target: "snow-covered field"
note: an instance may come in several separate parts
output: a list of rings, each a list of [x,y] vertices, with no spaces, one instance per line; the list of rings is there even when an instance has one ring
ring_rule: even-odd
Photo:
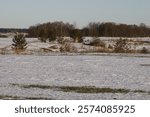
[[[39,55],[39,53],[44,51],[49,52],[60,52],[60,47],[63,45],[56,43],[58,42],[52,42],[42,43],[36,38],[26,38],[28,44],[27,47],[27,51],[26,49],[25,54],[34,54]],[[127,39],[131,41],[132,44],[130,48],[136,51],[141,51],[143,48],[144,46],[150,53],[150,38],[148,37],[143,38],[137,37],[139,38],[129,38]],[[14,54],[15,52],[11,50],[11,45],[13,42],[12,43],[12,38],[0,38],[0,54]],[[86,45],[81,44],[83,43],[71,43],[71,46],[75,47],[78,53],[79,52],[95,52],[99,51],[99,47],[92,46]],[[115,43],[116,40],[120,38],[118,37],[99,37],[99,39],[103,41],[106,45],[106,49],[110,44],[113,47]],[[93,37],[85,37],[83,38],[89,39],[93,39]],[[54,49],[50,47],[55,46],[55,49]]]
[[[150,55],[144,56],[136,56],[132,57],[115,55],[117,56],[91,56],[87,55],[69,56],[45,56],[23,55],[0,55],[0,98],[3,99],[150,99]],[[61,87],[66,87],[64,86],[71,87],[81,87],[83,86],[101,88],[122,89],[126,90],[127,89],[130,91],[126,93],[116,93],[110,92],[100,93],[80,93],[73,91],[67,91],[61,90]]]
[[[14,54],[11,48],[12,40],[11,38],[0,38],[0,99],[150,99],[150,54],[133,54],[97,53],[68,53],[68,54],[57,52],[58,47],[58,51],[61,45],[55,42],[42,43],[36,38],[27,38],[28,45],[26,55],[20,55]],[[132,40],[137,41],[143,41],[141,45],[137,45],[136,49],[139,48],[145,47],[150,50],[150,38],[142,38],[142,40],[138,40],[141,38],[132,38]],[[72,43],[78,50],[78,52],[83,49],[84,50],[90,50],[94,46],[83,45],[80,43]],[[114,42],[115,38],[101,37],[100,39],[108,44]],[[53,45],[57,48],[52,53],[49,51],[43,54],[43,50],[51,49]],[[30,51],[32,53],[30,56]]]

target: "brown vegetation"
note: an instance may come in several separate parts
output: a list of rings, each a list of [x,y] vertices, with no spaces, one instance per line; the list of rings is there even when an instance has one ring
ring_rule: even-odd
[[[49,23],[39,24],[35,26],[32,26],[28,29],[29,37],[40,37],[48,39],[50,41],[55,40],[57,36],[58,37],[68,36],[74,38],[75,41],[82,42],[82,41],[81,37],[83,36],[102,37],[100,36],[111,37],[146,37],[150,36],[150,28],[144,24],[143,23],[138,26],[139,25],[137,25],[117,24],[112,22],[101,23],[97,22],[92,23],[92,22],[90,23],[85,27],[81,29],[76,29],[74,25],[68,23],[58,22],[47,22]]]

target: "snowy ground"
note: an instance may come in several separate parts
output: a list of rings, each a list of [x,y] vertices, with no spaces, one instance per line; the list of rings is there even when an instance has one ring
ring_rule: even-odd
[[[131,57],[123,56],[91,56],[87,55],[69,56],[45,56],[23,55],[0,55],[0,98],[3,99],[141,99],[139,100],[146,99],[150,99],[150,55],[144,56],[134,56],[136,57],[130,56]],[[64,91],[59,89],[58,87],[62,87],[64,86],[79,87],[83,86],[101,88],[122,89],[126,89],[131,90],[127,93],[80,93],[72,91]]]
[[[60,52],[60,47],[61,45],[55,42],[52,42],[42,43],[36,38],[26,38],[28,44],[27,47],[27,51],[26,49],[25,54],[32,54],[41,55],[40,51],[41,52]],[[148,51],[149,53],[150,51],[150,38],[148,37],[144,38],[140,38],[140,37],[138,38],[128,38],[128,40],[132,40],[133,42],[133,46],[132,44],[131,49],[138,50],[136,51],[141,51],[144,46]],[[16,52],[12,51],[11,45],[13,42],[12,43],[12,38],[0,38],[0,54],[13,54]],[[82,52],[95,52],[99,50],[98,48],[94,46],[84,45],[81,43],[71,43],[71,45],[75,47],[79,53]],[[104,42],[106,45],[107,48],[109,45],[114,46],[115,40],[120,38],[118,37],[99,37],[100,40],[104,41]],[[56,49],[52,49],[51,46],[56,46]],[[92,37],[86,37],[84,38],[88,38],[92,39]]]
[[[54,45],[59,47],[60,45],[56,43],[42,43],[36,38],[27,38],[28,46],[27,51],[27,55],[19,55],[13,54],[13,51],[11,50],[12,38],[0,38],[0,99],[150,99],[150,54],[126,54],[104,53],[68,53],[52,52],[47,52],[43,54],[43,49],[50,49],[50,47]],[[141,45],[137,45],[136,49],[138,48],[147,47],[150,51],[150,38],[143,38],[142,40],[146,41],[146,44],[144,41]],[[80,43],[73,43],[76,48],[80,49],[91,50],[92,46],[83,45]],[[108,44],[114,42],[115,38],[101,37],[100,39],[104,41]],[[112,90],[112,92],[102,91],[105,90],[102,88],[108,88]],[[137,41],[141,41],[140,38],[132,38],[132,40]],[[119,90],[120,92],[114,93],[113,90]],[[97,89],[103,92],[95,92]],[[80,93],[76,90],[81,89]],[[126,93],[121,91],[128,90]],[[31,56],[29,52],[33,52]],[[63,89],[67,87],[67,91]],[[95,89],[90,92],[91,89]]]

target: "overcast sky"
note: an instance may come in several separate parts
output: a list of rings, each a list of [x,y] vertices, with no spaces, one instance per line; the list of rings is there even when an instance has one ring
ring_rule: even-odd
[[[27,28],[32,25],[40,23],[58,21],[62,21],[71,23],[75,24],[76,22],[77,27],[81,27],[85,26],[90,22],[114,22],[118,23],[135,24],[146,23],[144,24],[150,25],[150,0],[0,0],[0,27],[7,28]]]

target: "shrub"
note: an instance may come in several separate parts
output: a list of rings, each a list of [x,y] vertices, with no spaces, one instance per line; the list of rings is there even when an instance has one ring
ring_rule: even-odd
[[[44,43],[46,43],[47,39],[48,38],[42,37],[40,37],[37,39]]]
[[[59,43],[62,44],[64,44],[64,40],[63,37],[59,37],[55,40]]]
[[[114,46],[114,52],[120,53],[125,52],[129,52],[130,50],[130,45],[127,39],[125,39],[119,38],[121,39],[117,40]]]
[[[61,44],[69,43],[73,43],[74,42],[73,38],[69,37],[58,37],[56,41]]]
[[[6,49],[4,48],[0,48],[0,53],[1,55],[5,55],[6,53]]]
[[[71,45],[72,44],[68,42],[61,45],[63,46],[60,47],[60,51],[63,52],[77,52],[77,48],[76,47]]]
[[[77,37],[76,40],[76,42],[81,43],[83,42],[82,37]]]
[[[147,48],[145,47],[143,47],[141,51],[141,53],[149,53]]]
[[[113,49],[113,46],[109,44],[108,47],[108,49]]]
[[[27,43],[24,35],[22,34],[16,34],[12,40],[13,41],[12,48],[13,49],[18,50],[16,51],[21,51],[26,49],[27,47]]]

